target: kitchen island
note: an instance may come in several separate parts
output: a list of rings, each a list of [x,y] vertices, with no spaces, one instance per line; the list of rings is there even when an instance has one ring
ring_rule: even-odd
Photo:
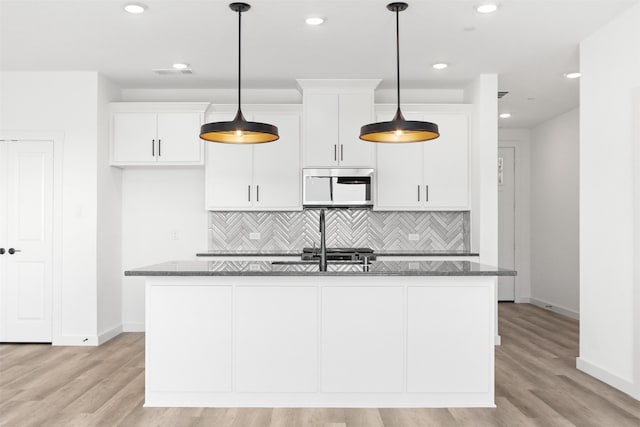
[[[496,333],[496,277],[516,273],[467,261],[376,261],[368,265],[348,263],[331,263],[326,272],[319,271],[317,263],[248,261],[191,261],[165,263],[124,272],[130,276],[146,276],[146,363],[145,406],[278,407],[494,407],[494,341]]]

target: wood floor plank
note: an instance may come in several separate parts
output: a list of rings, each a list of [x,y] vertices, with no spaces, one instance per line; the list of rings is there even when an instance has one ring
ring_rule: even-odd
[[[499,304],[499,326],[503,345],[496,348],[496,408],[402,409],[278,408],[144,408],[144,333],[124,333],[99,347],[54,347],[42,345],[0,344],[0,426],[20,427],[43,426],[52,427],[135,426],[202,427],[423,427],[427,426],[464,427],[470,426],[579,427],[640,427],[640,402],[584,373],[575,369],[575,359],[578,354],[578,321],[528,304]]]

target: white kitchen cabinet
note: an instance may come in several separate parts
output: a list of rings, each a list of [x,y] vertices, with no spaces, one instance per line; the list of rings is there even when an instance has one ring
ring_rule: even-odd
[[[227,144],[210,142],[206,144],[205,183],[205,202],[207,210],[297,210],[301,208],[300,195],[300,112],[295,110],[273,111],[264,110],[258,111],[247,110],[244,114],[247,120],[271,123],[278,127],[280,139],[275,142],[251,145]],[[234,115],[229,113],[213,113],[207,116],[209,121],[229,121]]]
[[[148,166],[173,165],[177,166],[196,165],[203,165],[203,144],[199,137],[199,131],[202,124],[207,103],[111,103],[111,166]]]
[[[442,112],[434,113],[409,111],[403,113],[407,120],[423,120],[437,123],[441,134],[439,138],[424,142],[401,144],[391,144],[377,143],[377,193],[375,209],[384,210],[452,210],[469,209],[469,115],[465,112]],[[393,112],[385,112],[378,115],[378,121],[392,120]]]
[[[310,286],[302,287],[280,286],[236,287],[235,294],[235,345],[236,371],[235,384],[238,392],[315,392],[317,388],[317,346],[318,314],[317,288]]]
[[[360,127],[374,120],[374,90],[380,80],[297,80],[303,89],[303,167],[375,167],[375,149],[372,143],[359,140]]]
[[[403,337],[404,331],[403,304],[403,290],[399,287],[362,287],[348,286],[349,282],[345,280],[343,286],[322,288],[321,343],[322,347],[321,392],[364,392],[368,393],[383,392],[403,392]]]

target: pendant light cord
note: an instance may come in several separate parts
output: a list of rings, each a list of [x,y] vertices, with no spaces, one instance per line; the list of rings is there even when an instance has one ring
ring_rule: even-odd
[[[400,113],[400,66],[399,43],[399,8],[396,8],[395,13],[396,11],[396,34],[397,68],[397,112]]]
[[[239,8],[238,13],[238,112],[242,111],[241,110],[241,16],[242,12]]]

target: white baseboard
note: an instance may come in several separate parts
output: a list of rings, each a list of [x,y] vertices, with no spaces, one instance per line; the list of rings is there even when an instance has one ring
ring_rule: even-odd
[[[118,325],[98,335],[98,345],[101,345],[106,342],[123,332],[123,328],[122,325]]]
[[[579,320],[580,317],[579,312],[560,306],[556,305],[552,303],[532,297],[530,297],[528,302],[545,309],[574,319]]]
[[[123,332],[145,332],[145,324],[142,322],[125,322],[122,328]]]
[[[635,395],[635,388],[633,383],[612,373],[601,367],[578,357],[576,360],[576,368],[621,391],[639,400],[640,400],[640,395]]]
[[[517,303],[531,303],[531,301],[530,297],[516,297],[514,302]]]
[[[57,346],[99,346],[99,339],[97,335],[65,335],[63,336],[55,337],[53,340],[52,345]]]

